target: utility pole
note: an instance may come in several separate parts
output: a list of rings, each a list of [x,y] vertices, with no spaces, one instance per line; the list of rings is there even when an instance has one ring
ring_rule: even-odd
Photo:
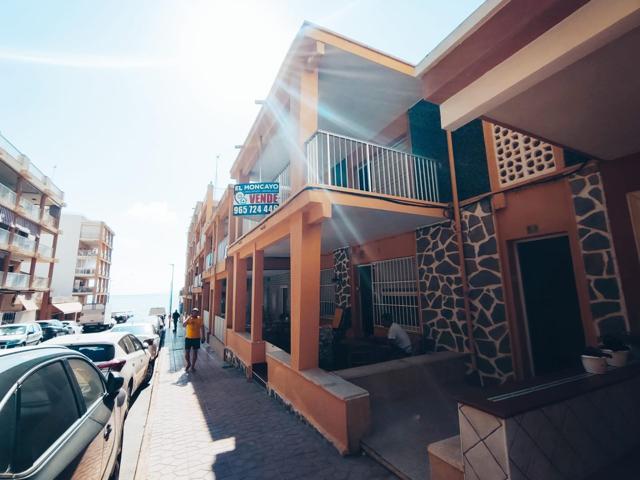
[[[170,319],[173,312],[172,309],[172,301],[173,291],[174,271],[175,265],[172,263],[168,265],[172,266],[171,267],[171,274],[170,291],[169,308],[169,312],[168,314]]]

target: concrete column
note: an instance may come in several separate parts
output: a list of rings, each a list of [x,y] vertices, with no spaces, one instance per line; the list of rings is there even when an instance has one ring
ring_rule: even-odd
[[[245,332],[247,298],[247,259],[242,259],[237,255],[233,257],[234,290],[233,293],[233,330],[236,332]]]
[[[217,280],[213,289],[213,303],[212,310],[214,315],[221,315],[221,305],[222,297],[221,293],[222,287],[222,280]]]
[[[251,303],[251,340],[254,342],[262,341],[263,309],[263,292],[264,270],[264,250],[256,250],[254,245],[253,254],[253,259]]]
[[[321,223],[313,224],[306,224],[303,214],[299,212],[292,217],[290,223],[291,291],[291,364],[294,369],[300,370],[318,367],[319,344],[320,284],[321,248]]]
[[[301,72],[299,87],[299,98],[294,103],[297,108],[297,112],[298,137],[297,148],[292,152],[290,169],[292,193],[295,193],[305,185],[307,180],[306,163],[305,143],[318,128],[318,71],[314,61],[311,65],[307,65]]]

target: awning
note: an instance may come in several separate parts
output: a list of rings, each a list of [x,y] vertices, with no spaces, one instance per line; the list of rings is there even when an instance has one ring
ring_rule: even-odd
[[[18,303],[22,304],[23,308],[23,310],[28,311],[34,311],[38,310],[38,306],[35,301],[36,300],[29,298],[28,300],[25,295],[18,295],[16,299],[16,303]]]
[[[151,307],[149,311],[149,315],[155,315],[157,316],[162,315],[166,315],[166,311],[164,307]]]
[[[82,311],[82,304],[79,302],[68,302],[66,303],[54,303],[53,306],[58,310],[64,314],[77,313]]]

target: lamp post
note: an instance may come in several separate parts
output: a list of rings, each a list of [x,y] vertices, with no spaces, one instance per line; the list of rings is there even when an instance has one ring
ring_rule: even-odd
[[[175,265],[172,263],[168,265],[172,266],[171,267],[171,276],[170,289],[169,310],[169,317],[171,317],[172,313],[172,303],[173,291],[174,271]]]

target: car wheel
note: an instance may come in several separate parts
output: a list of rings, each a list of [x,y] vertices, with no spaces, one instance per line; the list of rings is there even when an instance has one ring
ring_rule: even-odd
[[[119,478],[120,469],[121,465],[122,449],[123,439],[123,435],[121,435],[120,438],[120,444],[118,448],[118,453],[116,457],[111,475],[109,476],[109,480],[118,480]]]
[[[149,362],[145,376],[144,381],[145,384],[149,384],[153,376],[154,371],[155,367],[155,361],[150,361],[152,362]]]
[[[21,347],[26,347],[27,346],[26,342],[22,342],[24,343],[20,344]]]

